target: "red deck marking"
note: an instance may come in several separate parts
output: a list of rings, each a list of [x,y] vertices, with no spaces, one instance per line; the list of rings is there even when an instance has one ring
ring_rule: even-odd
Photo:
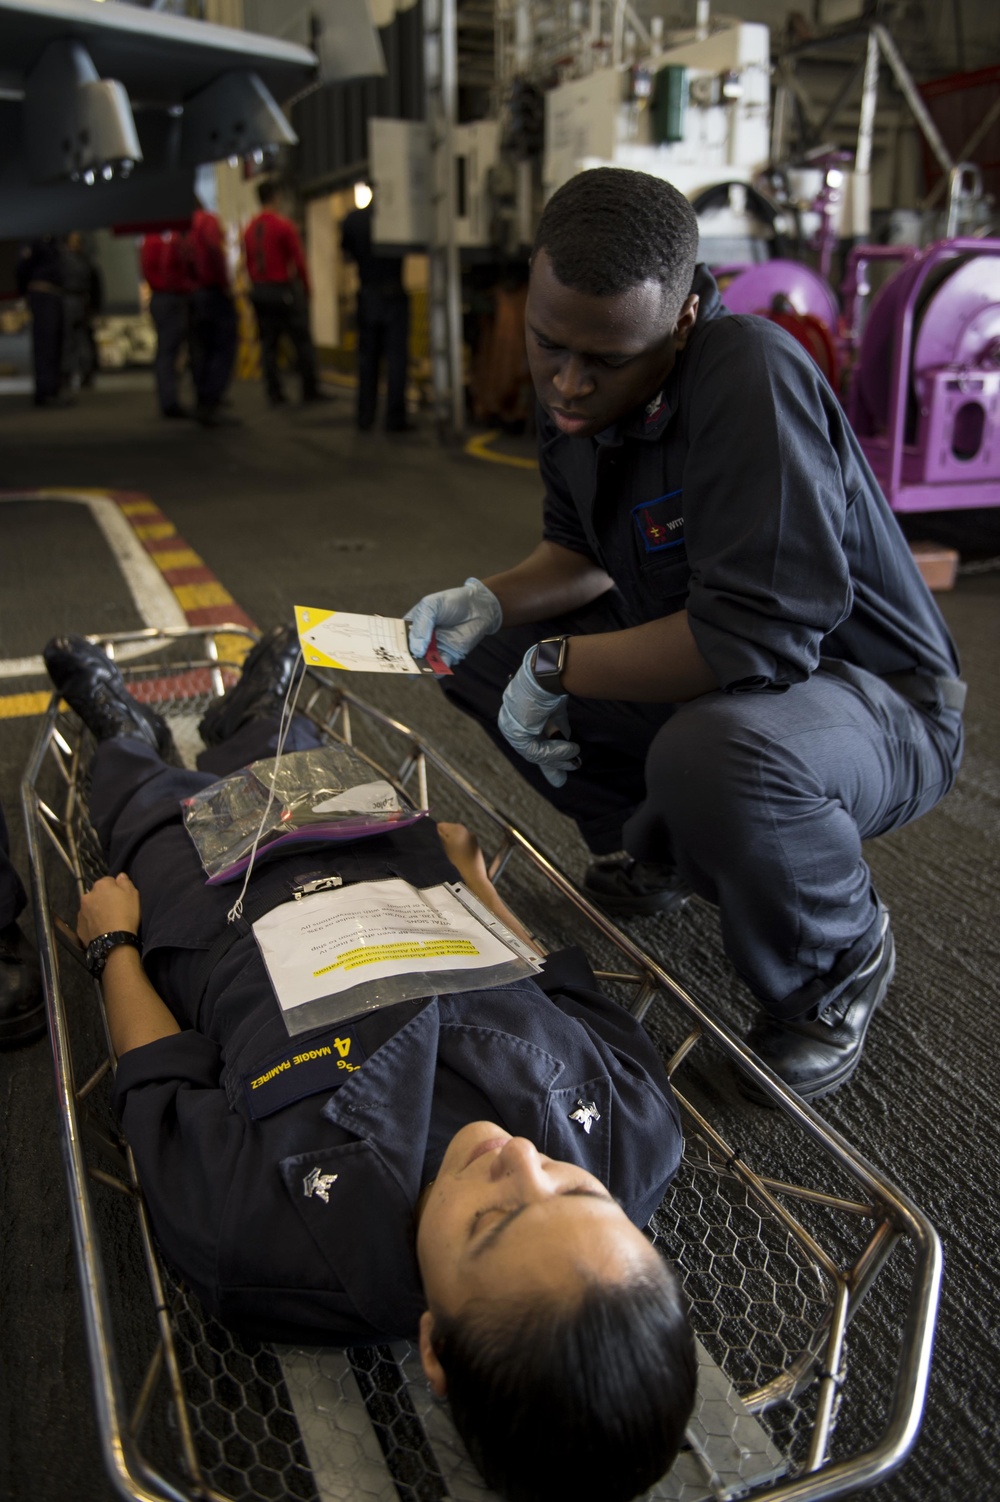
[[[161,570],[162,576],[171,587],[185,584],[218,582],[213,572],[205,565],[165,569]]]
[[[149,497],[140,492],[116,491],[107,493],[123,510],[146,551],[154,558],[157,553],[190,550],[190,545],[176,530],[170,520]],[[256,624],[237,603],[185,608],[181,600],[187,622],[193,627],[215,626],[230,623],[256,631]],[[215,583],[224,588],[211,569],[203,566],[163,570],[163,578],[176,593],[177,586]],[[132,517],[126,508],[141,502],[143,510]],[[156,536],[147,538],[144,534],[148,528],[156,531]],[[169,533],[163,533],[163,527],[169,527]],[[204,687],[196,692],[209,691]]]
[[[128,685],[130,693],[141,703],[161,703],[165,700],[182,700],[214,695],[211,669],[194,669],[188,672],[167,677],[144,679]],[[223,684],[227,689],[238,681],[239,672],[229,669],[222,669]]]
[[[175,534],[167,537],[145,540],[144,545],[146,551],[153,555],[159,552],[171,552],[187,546],[179,536]],[[156,516],[145,517],[139,518],[140,522],[150,520],[163,522],[168,520],[158,512]]]
[[[257,629],[248,615],[236,604],[199,607],[185,612],[191,626],[220,626],[230,623],[242,625],[251,630]]]
[[[178,532],[170,520],[149,497],[140,492],[95,490],[68,492],[74,497],[90,494],[117,504],[146,553],[155,561],[158,554],[177,554],[178,567],[156,568],[173,593],[189,626],[203,629],[231,625],[256,634],[257,628],[251,617],[234,600],[216,576]],[[135,698],[144,702],[204,697],[214,692],[211,669],[205,668],[167,677],[148,678],[128,685]],[[0,719],[44,713],[50,700],[46,691],[29,694],[0,695]],[[241,660],[245,650],[238,636],[232,641],[219,643],[221,653],[234,662]],[[221,669],[223,682],[227,689],[239,679],[239,667]],[[196,605],[194,600],[207,597],[224,603]]]

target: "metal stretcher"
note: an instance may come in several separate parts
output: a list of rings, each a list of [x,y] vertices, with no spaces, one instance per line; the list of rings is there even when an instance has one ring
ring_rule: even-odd
[[[746,1050],[725,1023],[584,898],[567,877],[464,776],[411,730],[355,696],[340,677],[310,668],[298,705],[329,737],[351,743],[415,805],[468,824],[480,837],[493,879],[547,947],[582,941],[607,991],[624,1001],[664,1048],[685,1121],[684,1165],[651,1224],[651,1234],[680,1271],[698,1338],[699,1394],[685,1447],[669,1475],[648,1495],[663,1502],[746,1497],[795,1502],[836,1497],[877,1482],[903,1462],[918,1434],[929,1368],[942,1264],[938,1236],[920,1210]],[[63,1147],[98,1419],[108,1469],[119,1495],[142,1502],[220,1502],[280,1498],[309,1501],[489,1499],[407,1344],[351,1349],[277,1347],[244,1342],[207,1316],[159,1258],[131,1158],[108,1106],[112,1063],[98,988],[78,963],[81,947],[57,909],[72,918],[79,892],[105,870],[87,809],[90,736],[55,696],[40,730],[22,786]],[[211,631],[142,632],[99,638],[138,696],[164,713],[185,761],[198,749],[197,723],[210,701],[234,680],[249,641],[235,625]],[[750,1074],[776,1109],[730,1108],[728,1125],[709,1119],[710,1087],[729,1068]]]

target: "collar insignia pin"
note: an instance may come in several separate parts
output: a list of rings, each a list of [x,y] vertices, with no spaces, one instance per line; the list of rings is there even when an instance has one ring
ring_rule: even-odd
[[[303,1180],[305,1197],[317,1196],[325,1203],[329,1203],[329,1189],[338,1178],[337,1174],[323,1174],[318,1167],[313,1167]]]
[[[594,1102],[585,1101],[581,1098],[576,1101],[575,1109],[569,1113],[569,1119],[582,1126],[586,1134],[590,1134],[593,1123],[600,1120],[601,1116]]]

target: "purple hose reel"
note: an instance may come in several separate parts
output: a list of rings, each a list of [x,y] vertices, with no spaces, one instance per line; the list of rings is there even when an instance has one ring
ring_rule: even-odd
[[[778,259],[754,266],[718,268],[725,304],[735,313],[757,313],[783,324],[812,354],[836,390],[840,365],[854,353],[847,400],[848,416],[891,507],[898,512],[1000,506],[1000,239],[953,239],[939,242],[922,251],[906,246],[860,246],[849,254],[843,285],[843,319],[838,318],[836,298],[825,279],[805,265]],[[878,261],[901,264],[872,300],[862,327],[870,264]]]
[[[908,247],[861,246],[849,254],[844,283],[844,317],[848,329],[856,334],[859,301],[866,291],[866,269],[873,260],[903,260],[903,266],[875,295],[862,333],[848,398],[848,415],[892,509],[902,512],[960,509],[1000,505],[1000,240],[956,239],[938,242],[920,253]]]
[[[762,263],[715,267],[714,271],[726,307],[735,314],[756,314],[778,323],[806,348],[836,390],[842,365],[842,354],[837,345],[839,313],[836,297],[825,277],[805,264],[787,259],[777,258]]]

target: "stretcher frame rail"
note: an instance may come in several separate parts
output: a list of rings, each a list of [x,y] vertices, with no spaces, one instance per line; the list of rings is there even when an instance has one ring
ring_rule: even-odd
[[[925,1402],[942,1268],[940,1239],[921,1209],[755,1057],[721,1018],[590,902],[546,854],[439,752],[409,727],[362,699],[337,675],[310,667],[298,707],[325,735],[352,745],[417,808],[430,809],[432,779],[471,806],[497,837],[487,868],[495,883],[517,858],[566,902],[616,958],[598,977],[631,992],[630,1010],[641,1019],[653,1003],[670,1008],[688,1030],[667,1065],[686,1121],[688,1184],[674,1198],[705,1198],[702,1182],[717,1188],[729,1219],[754,1217],[803,1274],[805,1305],[826,1299],[825,1313],[795,1356],[767,1380],[738,1390],[746,1414],[765,1415],[807,1391],[811,1397],[811,1420],[788,1473],[759,1486],[714,1493],[718,1496],[746,1495],[774,1502],[821,1502],[872,1485],[902,1464],[915,1442]],[[231,1502],[212,1484],[199,1457],[177,1339],[178,1290],[161,1264],[128,1147],[92,1119],[87,1102],[105,1081],[110,1066],[102,1063],[78,1088],[57,944],[80,959],[79,941],[50,907],[45,855],[56,854],[81,892],[94,864],[84,792],[87,739],[54,697],[41,725],[22,784],[40,958],[56,1084],[60,1132],[100,1435],[108,1469],[120,1496],[142,1502]],[[700,1111],[681,1080],[684,1063],[709,1044],[756,1083],[802,1138],[852,1184],[850,1195],[757,1172]],[[897,1248],[905,1244],[911,1253],[905,1315],[885,1425],[878,1440],[858,1454],[828,1459],[838,1405],[852,1372],[844,1351],[848,1326]],[[147,630],[93,638],[112,656],[128,647],[124,674],[139,697],[179,716],[201,708],[235,679],[240,662],[219,657],[251,633],[237,624],[204,629]],[[135,1207],[157,1331],[152,1356],[132,1402],[125,1393],[113,1327],[105,1265],[91,1187],[95,1182],[129,1198]],[[167,1390],[179,1451],[178,1481],[148,1459],[140,1441],[157,1394]],[[819,1209],[865,1231],[851,1260],[825,1245],[806,1213]],[[357,743],[357,726],[372,732],[380,749],[398,744],[400,761],[391,767]],[[167,660],[137,662],[132,655],[143,644]],[[721,1219],[712,1208],[706,1243],[719,1240]],[[45,772],[56,791],[40,790]],[[93,1161],[95,1149],[114,1171]]]

